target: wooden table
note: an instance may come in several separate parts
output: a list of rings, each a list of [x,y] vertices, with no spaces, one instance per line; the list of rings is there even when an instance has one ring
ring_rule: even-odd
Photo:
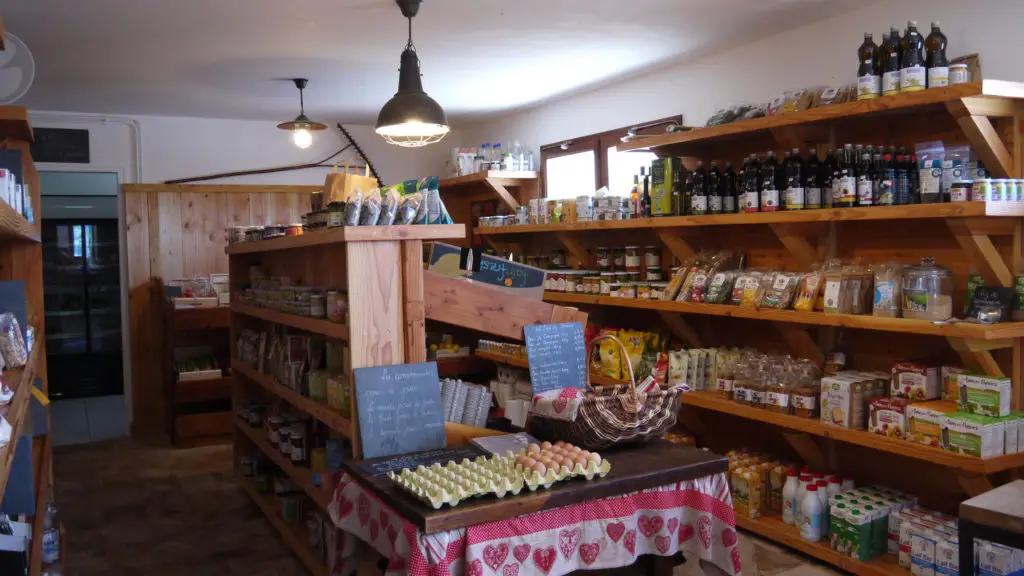
[[[345,471],[379,497],[396,512],[428,534],[502,520],[586,501],[610,497],[710,475],[726,472],[729,466],[726,458],[713,453],[671,443],[663,439],[648,444],[601,451],[601,455],[611,463],[611,471],[607,476],[589,481],[573,480],[555,483],[550,490],[525,491],[517,496],[507,496],[503,498],[485,497],[452,508],[447,506],[434,510],[397,487],[385,475],[369,476],[360,468],[364,461],[347,461],[341,465]],[[375,462],[383,459],[365,461]]]
[[[974,574],[974,538],[982,538],[1000,544],[1016,548],[1024,548],[1024,480],[1016,480],[962,502],[959,507],[959,568],[961,573]]]

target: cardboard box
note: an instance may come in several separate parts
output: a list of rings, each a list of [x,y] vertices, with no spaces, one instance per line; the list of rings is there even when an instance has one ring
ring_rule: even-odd
[[[891,396],[895,398],[904,398],[916,401],[931,400],[940,398],[941,394],[939,369],[909,362],[895,363],[892,369]]]
[[[985,573],[995,576],[1005,576],[1016,575],[1019,571],[1024,570],[1024,551],[987,541],[980,540],[978,545],[977,562],[979,568]]]
[[[672,190],[676,175],[679,171],[679,159],[672,157],[655,158],[651,165],[651,175],[649,192],[651,199],[651,216],[667,216],[673,214],[673,201]]]
[[[875,433],[889,437],[902,439],[906,438],[907,424],[907,409],[910,404],[908,400],[900,398],[877,397],[870,400],[869,413],[869,430]]]
[[[821,422],[861,430],[867,429],[867,400],[873,387],[873,381],[865,378],[855,373],[839,373],[834,376],[823,378],[821,382]]]
[[[1004,419],[1005,431],[1004,450],[1005,454],[1014,454],[1023,451],[1019,441],[1020,433],[1020,429],[1022,422],[1017,414],[1012,414]]]
[[[945,415],[956,412],[957,404],[951,401],[934,401],[932,402],[918,403],[909,405],[907,409],[907,439],[931,446],[936,447],[942,446],[942,424]]]
[[[943,447],[949,451],[985,458],[1002,455],[1004,451],[1004,444],[1005,424],[1000,419],[968,413],[957,412],[945,416],[942,427]]]
[[[1010,400],[1012,392],[1012,380],[1008,378],[998,378],[971,374],[958,377],[959,389],[959,403],[961,411],[991,417],[1002,417],[1010,415]]]
[[[967,370],[961,367],[949,366],[944,366],[940,368],[940,373],[942,392],[942,399],[947,400],[958,401],[959,397],[959,376],[963,374],[967,374]]]

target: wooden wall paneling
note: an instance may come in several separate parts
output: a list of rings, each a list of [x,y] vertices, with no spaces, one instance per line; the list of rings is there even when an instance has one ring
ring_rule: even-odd
[[[410,363],[425,362],[427,358],[426,347],[424,290],[423,285],[423,242],[418,240],[411,240],[401,242],[401,259],[404,311],[406,362]]]
[[[173,192],[171,193],[147,193],[150,207],[151,245],[150,254],[152,275],[166,282],[184,277],[184,254],[181,197],[181,193]]]
[[[153,341],[154,335],[152,324],[155,311],[149,254],[150,238],[148,195],[135,193],[125,195],[126,252],[128,272],[129,314],[129,331],[131,343],[132,381],[132,401],[133,407],[132,436],[151,437],[163,434],[166,430],[166,415],[161,408],[163,404],[159,357]]]
[[[227,269],[227,258],[222,248],[226,245],[225,229],[227,220],[226,212],[227,206],[226,194],[210,194],[182,193],[180,202],[182,227],[183,273],[185,277],[205,276],[214,273],[225,273]]]

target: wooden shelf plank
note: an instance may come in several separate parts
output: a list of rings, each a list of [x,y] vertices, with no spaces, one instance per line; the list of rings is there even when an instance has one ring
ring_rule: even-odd
[[[0,201],[0,238],[14,240],[38,243],[41,239],[37,227],[18,213],[6,202]]]
[[[527,359],[487,352],[478,349],[475,353],[477,357],[508,365],[528,369],[529,365]],[[591,384],[600,386],[625,384],[625,382],[592,372],[590,376]]]
[[[483,171],[462,176],[439,180],[439,187],[442,192],[450,192],[452,188],[461,187],[469,185],[482,183],[486,180],[498,181],[501,184],[507,186],[515,186],[517,181],[537,180],[539,174],[534,171],[492,171]]]
[[[809,555],[858,576],[905,576],[910,573],[899,565],[896,555],[885,555],[867,562],[861,562],[831,549],[826,541],[810,542],[801,537],[797,528],[786,524],[777,516],[766,516],[755,519],[736,514],[736,526]]]
[[[983,340],[993,340],[1024,337],[1024,322],[1009,322],[987,325],[960,322],[947,324],[937,324],[924,320],[877,317],[869,315],[827,314],[820,312],[805,312],[793,310],[757,309],[736,306],[611,297],[546,291],[544,297],[546,301],[571,304],[587,304],[715,316],[838,327]]]
[[[679,216],[583,222],[559,224],[522,225],[481,228],[474,228],[472,233],[482,235],[511,235],[535,233],[577,232],[661,228],[675,228],[732,225],[757,225],[888,220],[922,219],[973,218],[988,216],[1024,217],[1024,202],[960,202],[952,203],[834,209],[836,208],[789,211],[691,216]]]
[[[438,368],[438,373],[439,377],[455,377],[466,374],[477,374],[483,372],[493,371],[492,365],[477,356],[471,355],[462,356],[435,358],[427,361],[436,361]]]
[[[819,123],[853,117],[864,118],[890,118],[927,112],[931,109],[945,112],[945,103],[973,96],[987,96],[1020,98],[1020,83],[979,81],[920,91],[904,93],[867,100],[860,100],[789,113],[734,122],[716,126],[697,128],[687,131],[641,139],[618,145],[618,150],[622,151],[673,147],[681,153],[680,148],[692,149],[697,145],[746,137],[784,127]],[[686,148],[680,145],[692,145]]]
[[[23,423],[26,419],[28,407],[31,402],[31,389],[34,383],[39,360],[40,340],[37,339],[26,364],[23,368],[4,371],[2,381],[15,391],[14,396],[10,402],[6,418],[12,428],[10,441],[0,451],[0,501],[2,501],[6,488],[12,463]]]
[[[194,307],[180,307],[174,308],[173,319],[175,331],[197,331],[230,328],[230,307],[226,306],[204,308]]]
[[[355,226],[341,227],[307,233],[297,236],[287,236],[252,242],[244,242],[230,245],[224,250],[228,255],[251,254],[271,251],[292,249],[351,242],[376,242],[387,241],[460,239],[465,237],[466,231],[464,223],[444,225],[365,226]]]
[[[276,447],[269,445],[264,428],[253,428],[241,419],[235,417],[235,427],[243,433],[256,447],[280,468],[293,481],[305,491],[310,498],[314,500],[319,508],[326,511],[333,498],[333,490],[329,487],[319,487],[314,485],[312,481],[314,473],[308,468],[294,466],[289,458],[284,456]]]
[[[17,106],[0,106],[0,140],[9,139],[32,142],[34,138],[31,124],[29,120],[28,111],[25,107]],[[2,36],[2,31],[0,31],[0,36]]]
[[[262,387],[271,393],[283,399],[297,409],[317,419],[333,430],[348,438],[352,437],[352,421],[325,404],[324,404],[303,396],[284,386],[276,383],[271,376],[259,373],[253,367],[233,358],[232,363],[234,372],[243,376]]]
[[[267,321],[284,325],[341,340],[347,340],[349,336],[347,325],[324,319],[320,319],[290,314],[247,304],[235,303],[230,306],[232,312]]]
[[[328,568],[321,561],[317,552],[310,548],[308,531],[304,523],[287,524],[278,512],[274,496],[270,494],[261,494],[255,490],[254,483],[248,478],[238,476],[236,481],[249,495],[278,531],[286,544],[299,558],[313,576],[328,576]]]
[[[1024,467],[1024,453],[1015,454],[985,459],[967,456],[905,440],[888,437],[866,431],[855,430],[822,423],[817,419],[811,419],[778,413],[742,404],[726,398],[713,391],[698,391],[684,394],[682,400],[683,404],[736,416],[839,441],[929,462],[965,471],[987,474],[1017,468]]]
[[[174,386],[174,399],[176,403],[201,402],[220,399],[230,399],[233,379],[230,375],[204,380],[176,382]]]

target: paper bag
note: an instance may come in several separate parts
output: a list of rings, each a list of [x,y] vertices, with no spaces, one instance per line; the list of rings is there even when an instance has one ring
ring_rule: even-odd
[[[359,174],[359,166],[352,166],[353,171],[349,172],[351,159],[345,161],[343,169],[339,171],[339,162],[335,163],[331,172],[326,175],[323,200],[324,205],[334,202],[346,201],[349,194],[352,190],[358,189],[366,193],[378,186],[377,180],[370,175],[369,166],[366,164],[364,174]]]

